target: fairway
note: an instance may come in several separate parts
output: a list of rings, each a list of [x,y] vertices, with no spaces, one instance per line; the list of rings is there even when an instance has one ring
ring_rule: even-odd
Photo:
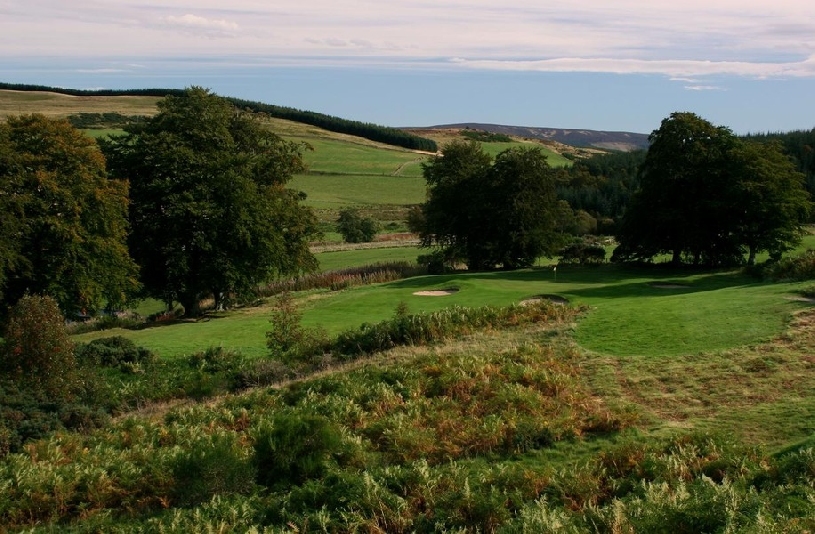
[[[400,301],[406,303],[410,313],[438,310],[450,306],[508,305],[538,295],[556,295],[568,299],[572,305],[586,305],[588,309],[576,328],[576,342],[587,349],[602,354],[650,357],[688,354],[725,349],[767,341],[781,332],[792,313],[811,304],[795,299],[797,290],[806,284],[763,284],[736,272],[707,274],[653,270],[632,270],[610,265],[591,269],[561,267],[557,272],[544,268],[519,271],[426,276],[336,292],[324,291],[310,293],[300,300],[306,325],[321,327],[331,334],[391,317]],[[213,346],[223,346],[256,357],[266,354],[265,333],[269,328],[269,308],[248,308],[198,321],[134,331],[122,330],[89,333],[75,338],[83,341],[117,334],[126,336],[166,357],[177,357]],[[428,297],[413,295],[420,290],[448,289],[453,287],[460,291],[444,297]]]

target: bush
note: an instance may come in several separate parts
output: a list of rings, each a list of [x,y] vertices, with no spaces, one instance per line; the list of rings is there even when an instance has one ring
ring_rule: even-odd
[[[302,315],[297,308],[290,294],[284,293],[277,297],[272,313],[271,323],[273,328],[266,333],[267,341],[267,347],[271,349],[273,356],[286,363],[300,363],[322,354],[329,344],[325,331],[315,328],[304,328],[301,324]]]
[[[357,210],[351,209],[342,209],[337,220],[337,227],[339,232],[347,243],[354,243],[369,242],[373,241],[378,230],[376,221],[369,217],[362,217]]]
[[[65,320],[54,299],[47,296],[25,296],[11,309],[5,333],[5,343],[2,347],[2,359],[0,369],[13,380],[21,382],[56,399],[64,399],[72,396],[76,385],[76,365],[73,346],[65,329]]]
[[[286,292],[328,288],[334,290],[362,285],[387,282],[427,274],[426,269],[404,262],[390,262],[343,269],[327,272],[310,274],[287,280],[271,283],[263,287],[258,291],[258,295],[267,297]]]
[[[326,471],[335,457],[341,455],[343,448],[343,440],[339,429],[332,424],[327,418],[315,415],[303,415],[281,414],[274,417],[269,423],[262,425],[255,434],[254,455],[253,463],[257,471],[257,482],[268,487],[291,484],[301,484],[307,480],[321,477]]]
[[[798,256],[784,258],[776,262],[769,262],[765,264],[758,270],[752,269],[753,274],[757,271],[764,277],[776,281],[801,281],[815,279],[815,250],[810,249]]]
[[[443,274],[451,270],[448,266],[451,262],[446,258],[444,251],[438,250],[429,254],[421,255],[417,258],[417,262],[426,268],[428,274]]]
[[[571,244],[560,251],[559,263],[594,264],[599,264],[605,262],[606,250],[600,245],[583,241],[579,241]]]
[[[170,467],[175,479],[174,498],[180,506],[193,506],[209,500],[215,495],[245,494],[252,490],[255,473],[249,459],[245,455],[238,435],[232,432],[218,432],[212,435],[197,436],[192,444],[187,444],[172,461]]]
[[[136,346],[132,340],[119,336],[115,336],[107,338],[98,339],[85,344],[77,345],[75,349],[75,356],[78,361],[86,365],[110,367],[119,367],[125,364],[149,364],[156,361],[155,355],[146,348]]]

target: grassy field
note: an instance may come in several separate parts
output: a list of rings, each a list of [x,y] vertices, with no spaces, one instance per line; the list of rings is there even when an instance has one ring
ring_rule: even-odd
[[[485,152],[494,157],[501,152],[510,148],[536,146],[540,147],[545,155],[550,166],[555,167],[563,167],[571,165],[571,161],[557,153],[537,143],[531,142],[492,142],[490,143],[482,143]]]
[[[321,271],[329,271],[352,267],[359,267],[376,263],[403,262],[414,263],[419,255],[427,252],[411,245],[406,247],[395,247],[334,251],[315,254],[318,260]]]
[[[417,177],[350,175],[315,175],[298,175],[289,183],[289,187],[304,192],[308,195],[305,204],[317,209],[328,209],[337,210],[348,207],[357,207],[390,205],[405,206],[418,204],[425,201],[425,183],[423,178]]]
[[[116,136],[123,135],[127,132],[121,129],[84,129],[83,131],[89,136],[95,138],[101,138],[109,136]]]
[[[586,349],[604,355],[655,357],[690,355],[765,342],[782,332],[792,313],[810,304],[795,299],[802,284],[763,284],[737,273],[702,274],[656,271],[632,271],[614,266],[605,266],[594,269],[560,268],[557,273],[548,268],[510,272],[460,274],[422,277],[337,292],[313,292],[302,298],[304,324],[321,327],[331,334],[388,318],[402,301],[411,312],[433,311],[450,306],[506,305],[539,295],[555,295],[569,300],[572,304],[589,306],[586,315],[576,326],[575,341]],[[120,333],[170,359],[215,345],[237,349],[248,355],[261,356],[265,353],[265,333],[269,328],[269,308],[257,307],[211,317],[202,321],[150,328],[145,330],[96,332],[77,337],[83,341]],[[415,291],[456,288],[456,293],[441,297],[416,296]]]
[[[341,140],[318,138],[289,138],[294,141],[303,141],[309,144],[313,150],[306,150],[304,155],[310,171],[322,174],[368,174],[384,176],[422,177],[420,163],[426,159],[425,155],[395,148],[386,148],[382,146],[373,146]]]
[[[76,97],[47,92],[28,92],[0,90],[0,119],[11,115],[39,113],[51,116],[62,117],[78,113],[90,113],[117,112],[127,115],[154,115],[157,111],[156,104],[160,98],[155,97],[133,96],[98,97]]]

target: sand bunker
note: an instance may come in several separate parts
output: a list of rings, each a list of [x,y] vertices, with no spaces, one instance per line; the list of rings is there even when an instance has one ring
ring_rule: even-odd
[[[566,305],[570,302],[565,298],[558,295],[538,295],[536,296],[520,301],[520,306],[524,306],[544,300],[550,301],[555,304]]]
[[[455,288],[447,288],[449,289],[436,290],[432,290],[418,291],[413,293],[413,295],[422,296],[445,296],[453,294],[458,292],[459,290]]]

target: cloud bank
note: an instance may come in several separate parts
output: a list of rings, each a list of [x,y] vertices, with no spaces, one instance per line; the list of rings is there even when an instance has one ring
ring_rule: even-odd
[[[0,0],[0,47],[7,58],[44,57],[120,58],[207,57],[259,58],[271,65],[372,65],[396,68],[430,68],[508,71],[586,72],[659,74],[678,79],[730,75],[754,78],[815,78],[815,4],[789,0],[743,2],[732,0],[700,1],[580,0],[553,3],[536,0],[517,0],[506,6],[491,0],[278,0],[271,2],[264,0],[141,2],[129,0],[32,0],[17,2]],[[710,84],[691,83],[688,88],[710,90]]]

